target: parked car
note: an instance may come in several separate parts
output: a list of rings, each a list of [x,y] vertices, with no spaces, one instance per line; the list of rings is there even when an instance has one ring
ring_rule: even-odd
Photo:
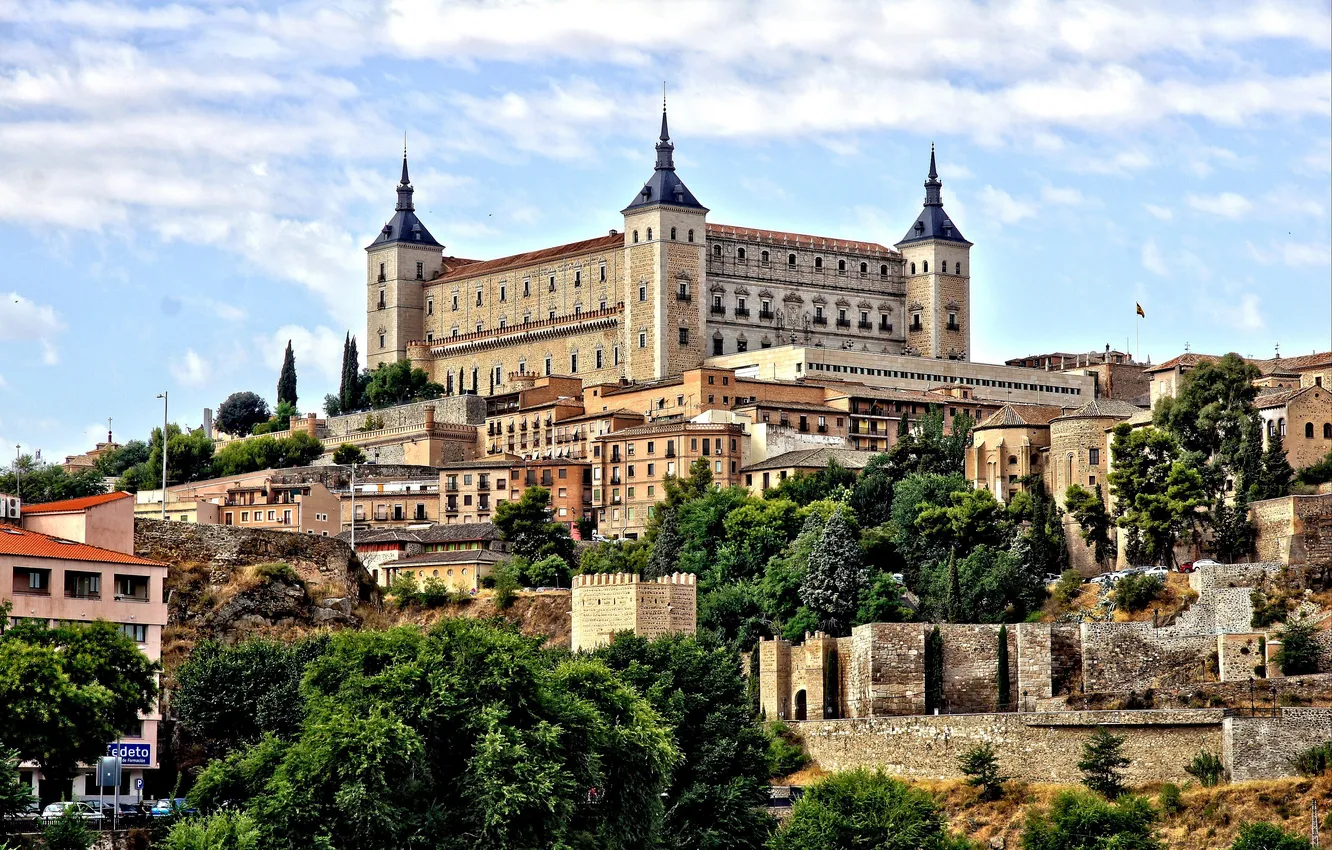
[[[1058,583],[1062,578],[1062,574],[1048,573],[1044,575],[1044,580],[1047,585]]]
[[[1170,572],[1168,568],[1163,566],[1151,566],[1153,567],[1142,568],[1141,573],[1148,576],[1154,576],[1164,580],[1169,573]]]
[[[52,821],[61,818],[67,809],[73,809],[86,821],[93,823],[100,823],[103,818],[103,814],[93,806],[84,802],[70,801],[63,801],[49,804],[42,810],[41,819],[45,821]]]
[[[156,801],[149,813],[151,817],[155,818],[173,815],[192,815],[197,814],[197,810],[190,806],[185,798],[167,798]]]
[[[34,795],[26,807],[12,814],[7,814],[4,819],[17,821],[24,820],[30,820],[38,818],[42,812],[42,808],[38,799]]]
[[[1091,577],[1088,581],[1093,584],[1103,587],[1113,585],[1118,579],[1116,573],[1104,573]]]

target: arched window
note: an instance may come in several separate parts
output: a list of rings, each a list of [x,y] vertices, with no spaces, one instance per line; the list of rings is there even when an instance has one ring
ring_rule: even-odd
[[[823,261],[822,257],[816,257],[814,261],[814,265],[815,269],[822,269],[823,265]]]
[[[1314,439],[1314,426],[1312,422],[1308,422],[1310,423],[1306,423],[1305,430],[1305,437],[1308,439]]]
[[[637,230],[633,230],[632,239],[634,243],[639,243],[639,234]]]
[[[881,277],[887,277],[889,272],[888,271],[888,266],[885,264],[881,265],[879,273]]]
[[[677,229],[673,226],[670,231],[670,240],[675,241],[677,237]]]
[[[1276,424],[1274,420],[1268,420],[1267,425],[1267,433],[1269,437],[1275,436],[1276,432]]]
[[[910,264],[910,274],[916,274],[916,266],[914,262]],[[637,241],[636,234],[635,236],[635,241]]]
[[[860,265],[860,273],[862,276],[867,275],[868,271],[868,264],[863,262]]]
[[[796,254],[792,253],[788,254],[787,263],[789,267],[795,267],[796,263]]]
[[[694,230],[690,229],[687,233],[687,241],[691,243],[694,242]]]
[[[652,241],[653,237],[653,232],[651,227],[646,228],[646,241]]]
[[[928,273],[929,268],[927,259],[926,261],[922,261],[922,273]],[[649,239],[651,238],[650,229],[649,231]]]
[[[846,265],[845,260],[838,260],[838,272],[844,274],[846,270]]]
[[[960,262],[955,262],[955,273],[961,276],[962,272],[962,268]]]
[[[769,251],[765,250],[761,252],[761,263],[768,264],[770,260],[770,256]]]
[[[722,246],[719,244],[714,244],[713,249],[713,255],[716,257],[721,257],[722,253]]]
[[[1284,438],[1286,435],[1286,420],[1283,418],[1278,418],[1278,427],[1279,435]]]
[[[1323,439],[1332,439],[1332,423],[1325,423],[1323,426]]]
[[[737,259],[743,262],[746,258],[746,249],[742,247],[737,249]]]
[[[1009,465],[1016,465],[1018,461],[1016,455],[1010,455],[1008,458]]]

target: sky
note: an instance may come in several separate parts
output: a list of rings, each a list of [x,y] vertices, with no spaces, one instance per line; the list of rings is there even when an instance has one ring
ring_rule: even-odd
[[[1267,2],[836,0],[546,0],[193,0],[143,4],[96,0],[0,0],[0,458],[17,445],[56,461],[105,437],[109,416],[117,439],[144,438],[164,417],[158,393],[169,392],[171,421],[194,427],[232,391],[253,390],[273,401],[283,347],[293,341],[302,411],[316,410],[337,384],[345,332],[365,337],[365,247],[392,212],[405,132],[418,213],[451,255],[482,259],[589,238],[623,226],[619,213],[650,174],[665,81],[678,172],[719,223],[895,244],[920,211],[930,143],[936,144],[946,208],[972,248],[973,360],[993,362],[1033,353],[1135,347],[1156,363],[1185,351],[1287,356],[1332,347],[1332,1]]]

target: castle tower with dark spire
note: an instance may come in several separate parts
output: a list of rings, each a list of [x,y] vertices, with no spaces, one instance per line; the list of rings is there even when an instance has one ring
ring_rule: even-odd
[[[423,291],[426,283],[437,275],[440,269],[443,246],[433,237],[416,215],[413,198],[414,190],[409,178],[406,148],[404,144],[401,178],[396,188],[397,199],[393,216],[384,224],[374,241],[367,248],[367,332],[366,355],[369,368],[407,358],[409,342],[425,338],[423,319],[426,307]]]
[[[970,267],[969,250],[972,244],[966,240],[944,210],[933,145],[932,144],[924,205],[920,214],[907,233],[895,246],[901,252],[906,283],[906,353],[941,359],[970,359]]]
[[[703,312],[706,293],[706,209],[694,196],[676,173],[668,125],[665,96],[653,174],[623,211],[627,282],[625,334],[627,378],[643,380],[665,377],[699,365],[706,355]]]

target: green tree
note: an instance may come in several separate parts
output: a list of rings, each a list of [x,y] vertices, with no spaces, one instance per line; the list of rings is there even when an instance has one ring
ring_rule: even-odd
[[[1298,474],[1298,480],[1302,485],[1315,486],[1332,481],[1332,452],[1330,452],[1317,462],[1300,470]]]
[[[1092,549],[1095,560],[1103,568],[1112,563],[1115,555],[1111,532],[1112,521],[1106,506],[1100,483],[1093,493],[1076,484],[1070,485],[1065,494],[1065,504],[1068,511],[1078,523],[1081,529],[1081,535],[1086,545]]]
[[[1227,504],[1224,497],[1218,499],[1211,509],[1213,532],[1211,543],[1213,551],[1217,558],[1224,562],[1239,562],[1253,553],[1256,547],[1256,531],[1249,517],[1249,506],[1244,491],[1237,490],[1233,504]]]
[[[41,826],[42,843],[45,850],[88,850],[92,845],[96,837],[95,833],[89,829],[81,813],[73,807],[66,807],[58,817],[44,822]]]
[[[276,398],[279,408],[284,402],[294,406],[298,403],[297,382],[294,353],[290,339],[286,348],[278,382]]]
[[[667,787],[660,845],[665,850],[755,850],[762,847],[773,821],[761,808],[767,798],[767,781],[770,769],[767,738],[750,711],[737,653],[704,634],[697,637],[676,635],[650,640],[624,633],[594,655],[626,679],[638,693],[645,694],[664,721],[674,729],[675,745],[682,757]]]
[[[157,693],[156,674],[158,669],[118,627],[102,620],[89,624],[51,629],[25,621],[0,633],[0,701],[7,722],[0,724],[0,747],[16,749],[25,761],[37,761],[46,777],[58,783],[72,777],[80,763],[88,763],[105,754],[106,743],[137,726],[139,713],[152,707]]]
[[[779,720],[768,721],[764,728],[769,740],[769,761],[771,766],[770,773],[773,778],[785,777],[809,765],[810,759],[799,739],[788,725]]]
[[[927,793],[877,771],[872,773],[862,769],[832,775],[809,786],[769,845],[772,850],[947,850],[969,846],[966,842],[950,835],[942,812]]]
[[[146,462],[149,458],[149,447],[147,443],[141,440],[130,440],[119,448],[104,454],[97,459],[97,472],[104,477],[113,477],[117,478],[125,473],[125,471],[138,464]]]
[[[1215,753],[1205,750],[1200,750],[1185,768],[1186,772],[1198,779],[1202,786],[1212,788],[1226,780],[1226,771],[1222,759]]]
[[[1270,823],[1241,823],[1238,835],[1229,850],[1313,850],[1313,843],[1304,837],[1292,834]]]
[[[958,760],[959,769],[967,778],[967,784],[979,789],[979,798],[984,801],[999,800],[1003,795],[1003,784],[1010,778],[1001,773],[997,752],[989,742],[984,742],[967,749]]]
[[[868,578],[857,539],[850,526],[840,511],[833,514],[824,527],[819,539],[812,548],[800,593],[802,602],[819,616],[823,628],[832,636],[848,634],[859,604],[860,594]]]
[[[249,435],[257,424],[268,421],[271,414],[267,402],[255,393],[247,391],[232,393],[219,405],[215,421],[217,428],[223,432],[237,437]]]
[[[1022,850],[1164,850],[1165,845],[1157,838],[1154,829],[1158,814],[1146,799],[1134,796],[1124,796],[1112,804],[1084,792],[1064,791],[1055,796],[1048,813],[1033,808],[1028,814],[1022,838]]]
[[[217,751],[224,752],[258,740],[263,734],[272,733],[284,738],[296,735],[304,716],[304,703],[299,687],[306,665],[326,649],[327,639],[316,638],[288,644],[257,638],[250,638],[230,646],[211,641],[200,642],[176,672],[176,685],[172,697],[172,706],[182,725]]]
[[[781,480],[776,487],[765,492],[764,498],[786,500],[798,505],[805,505],[811,502],[834,497],[840,490],[853,488],[857,481],[856,471],[847,468],[830,459],[826,468],[813,473],[799,473]]]
[[[1006,626],[1001,625],[997,639],[997,679],[998,705],[1001,710],[1009,709],[1011,702],[1009,652],[1008,651],[1008,634]]]
[[[494,512],[494,523],[504,541],[510,543],[512,554],[533,563],[551,555],[558,555],[567,564],[574,560],[574,544],[567,526],[553,519],[550,503],[550,491],[540,487],[528,487],[518,501],[502,501]]]
[[[1184,377],[1176,396],[1160,399],[1153,414],[1154,423],[1174,435],[1183,450],[1209,457],[1220,455],[1229,468],[1234,469],[1242,438],[1243,424],[1253,411],[1253,402],[1258,390],[1253,383],[1259,376],[1259,369],[1233,352],[1216,361],[1202,361]]]
[[[212,473],[217,477],[241,474],[266,469],[278,469],[309,465],[324,453],[323,443],[303,431],[284,437],[273,437],[265,435],[234,441],[225,445],[213,458]]]
[[[1287,458],[1284,448],[1282,435],[1277,431],[1268,435],[1267,447],[1262,456],[1262,469],[1256,499],[1266,499],[1277,498],[1287,495],[1294,475]]]
[[[213,441],[200,430],[184,433],[178,425],[169,424],[167,430],[168,476],[168,486],[202,480],[212,477]],[[126,470],[117,484],[117,489],[132,491],[161,488],[163,440],[161,428],[154,428],[149,443],[149,456],[147,460]]]
[[[59,465],[42,463],[34,460],[31,455],[23,455],[13,463],[8,471],[0,472],[0,492],[20,496],[25,504],[34,504],[76,498],[104,493],[106,489],[101,473],[95,469],[69,474]]]
[[[931,566],[944,564],[952,548],[949,537],[945,535],[926,535],[917,524],[917,518],[924,512],[933,508],[950,508],[953,504],[952,493],[964,493],[970,489],[962,475],[913,474],[902,478],[894,487],[890,520],[893,544],[904,563],[903,570],[907,586],[914,589],[922,587],[925,583],[921,574]]]
[[[801,605],[800,591],[808,569],[810,555],[822,536],[824,524],[823,514],[811,510],[804,519],[801,530],[793,541],[779,554],[772,557],[766,566],[759,587],[760,605],[766,616],[780,624],[786,623],[794,618]],[[805,633],[803,627],[796,637]]]
[[[531,586],[557,586],[570,587],[570,568],[564,558],[556,554],[552,554],[532,563],[528,568],[526,573],[527,579]]]
[[[344,412],[350,412],[365,407],[364,395],[367,382],[363,377],[364,372],[359,370],[359,360],[356,337],[350,337],[348,344],[344,353],[343,376],[340,384],[339,395],[340,404]]]
[[[622,573],[646,575],[648,571],[648,559],[650,548],[644,540],[621,540],[601,542],[578,548],[578,573]]]
[[[1111,799],[1119,797],[1126,788],[1122,771],[1132,762],[1123,755],[1124,737],[1111,734],[1102,727],[1098,727],[1083,745],[1077,766],[1083,775],[1082,783],[1093,791]]]
[[[364,392],[365,399],[373,408],[382,408],[417,401],[438,398],[444,395],[444,387],[429,380],[429,376],[424,370],[412,367],[409,361],[402,360],[389,364],[380,364],[371,374]]]
[[[174,824],[162,843],[163,850],[258,850],[262,847],[260,832],[252,816],[245,811],[221,811],[208,816],[180,820]]]
[[[943,707],[943,642],[940,628],[935,624],[927,635],[924,655],[926,712],[930,713]]]
[[[1315,639],[1316,627],[1312,621],[1305,619],[1289,621],[1280,634],[1281,645],[1274,659],[1284,676],[1304,675],[1318,672],[1323,649]]]
[[[1126,611],[1135,612],[1143,610],[1162,595],[1165,590],[1165,584],[1157,575],[1133,574],[1125,576],[1114,586],[1114,597],[1116,606]]]
[[[332,459],[335,464],[348,465],[363,464],[368,460],[363,450],[353,444],[347,443],[343,443],[333,452]]]
[[[36,802],[31,785],[23,781],[19,769],[22,760],[17,750],[6,748],[0,750],[0,832],[4,831],[4,822],[19,815],[26,815]]]

